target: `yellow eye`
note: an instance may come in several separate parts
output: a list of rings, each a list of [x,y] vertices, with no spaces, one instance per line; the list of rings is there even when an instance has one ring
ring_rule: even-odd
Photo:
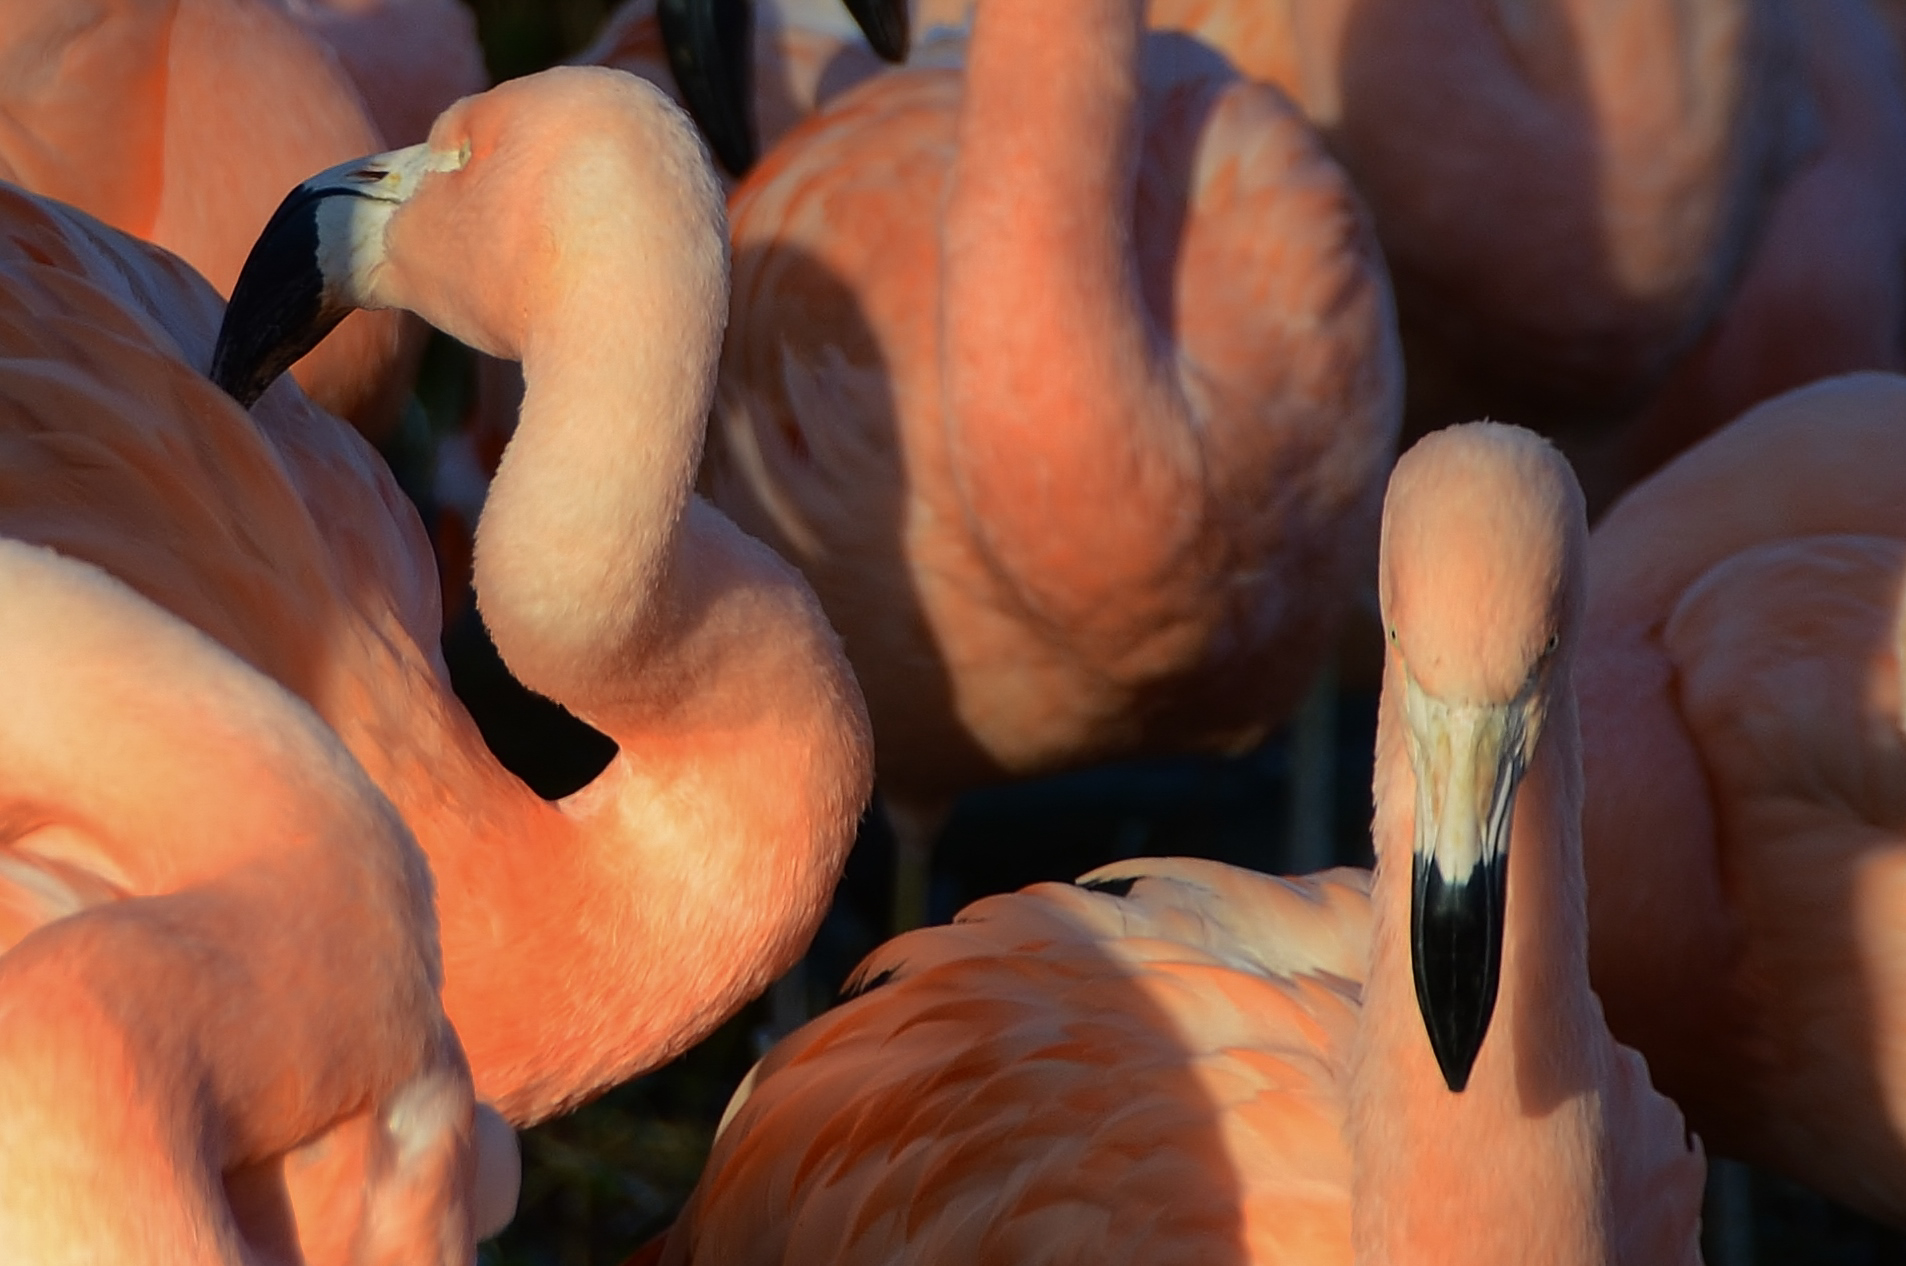
[[[1393,645],[1398,643],[1398,632],[1396,626],[1391,626],[1388,630],[1388,639]]]

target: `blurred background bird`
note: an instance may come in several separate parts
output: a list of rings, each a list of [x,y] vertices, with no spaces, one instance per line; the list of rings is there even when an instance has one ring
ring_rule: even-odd
[[[1798,1],[1708,0],[1692,5],[1565,3],[1513,7],[1339,0],[1290,7],[1221,0],[1150,0],[1148,25],[1184,37],[1152,48],[1155,74],[1224,67],[1283,89],[1320,130],[1369,205],[1395,281],[1410,365],[1410,435],[1473,416],[1513,412],[1556,434],[1593,479],[1590,505],[1597,511],[1638,474],[1622,455],[1671,443],[1657,463],[1754,401],[1659,425],[1636,415],[1726,302],[1780,191],[1825,148],[1820,115],[1833,111],[1837,148],[1871,136],[1886,92],[1865,67],[1891,54],[1847,48],[1846,15]],[[756,5],[752,105],[762,147],[882,68],[833,5],[806,0]],[[670,84],[652,3],[637,0],[620,8],[584,56]],[[964,57],[973,0],[933,0],[912,7],[925,64],[958,64]],[[731,125],[713,134],[718,153],[744,150]],[[1789,377],[1763,395],[1807,380]]]
[[[1902,635],[1906,628],[1906,378],[1865,373],[1821,382],[1761,405],[1637,486],[1598,526],[1591,545],[1591,602],[1581,680],[1588,796],[1586,817],[1593,970],[1613,1030],[1646,1053],[1657,1079],[1714,1149],[1789,1175],[1875,1217],[1906,1225],[1906,731],[1902,732]]]

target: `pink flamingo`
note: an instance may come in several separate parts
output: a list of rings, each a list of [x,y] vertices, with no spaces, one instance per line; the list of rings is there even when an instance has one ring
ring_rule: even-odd
[[[1585,824],[1593,974],[1615,1033],[1645,1052],[1657,1079],[1717,1151],[1783,1172],[1869,1215],[1906,1226],[1906,844],[1906,737],[1902,736],[1901,594],[1906,591],[1906,378],[1866,373],[1823,382],[1765,403],[1641,483],[1608,513],[1590,544],[1590,604],[1580,673],[1587,781]]]
[[[1798,47],[1814,107],[1807,151],[1781,187],[1728,307],[1626,431],[1615,454],[1622,483],[1632,482],[1762,400],[1827,376],[1861,369],[1906,370],[1906,87],[1899,50],[1865,0],[1793,0]]]
[[[1222,77],[1140,81],[1141,7],[1135,0],[1088,0],[1049,11],[987,3],[977,13],[965,70],[895,71],[865,83],[788,135],[733,195],[735,297],[703,487],[739,522],[802,567],[843,636],[874,720],[882,782],[900,841],[899,922],[923,918],[925,855],[952,795],[972,786],[1146,750],[1247,745],[1293,709],[1325,654],[1369,556],[1380,490],[1399,420],[1401,371],[1383,268],[1349,184],[1296,113],[1275,92]]]
[[[10,684],[0,734],[0,1039],[0,1256],[41,1265],[105,1261],[240,1263],[470,1262],[476,1240],[506,1222],[515,1199],[514,1142],[499,1121],[476,1114],[469,1071],[437,997],[441,974],[428,868],[399,817],[315,715],[216,644],[93,568],[14,540],[0,539],[0,659]],[[31,370],[10,360],[0,392],[8,387]]]
[[[1298,5],[1229,0],[1149,0],[1149,27],[1180,38],[1152,44],[1153,70],[1184,75],[1225,59],[1243,75],[1282,88],[1326,138],[1367,202],[1394,279],[1410,368],[1407,434],[1492,411],[1537,419],[1571,452],[1597,511],[1627,482],[1734,414],[1734,409],[1665,407],[1634,417],[1675,371],[1680,390],[1715,390],[1698,379],[1722,369],[1750,378],[1799,360],[1835,369],[1890,366],[1866,350],[1897,322],[1879,302],[1884,269],[1848,272],[1843,263],[1886,251],[1897,202],[1887,188],[1883,99],[1896,91],[1871,73],[1888,56],[1881,36],[1847,56],[1844,29],[1856,0],[1835,13],[1813,0],[1792,16],[1764,0],[1709,0],[1673,5],[1544,0],[1505,6],[1457,0],[1318,0]],[[794,0],[782,0],[783,15],[756,30],[754,108],[769,136],[826,105],[880,68],[862,45]],[[1828,321],[1759,314],[1708,369],[1675,367],[1728,305],[1749,258],[1782,258],[1776,296],[1812,285],[1805,308],[1829,307]],[[587,56],[667,81],[638,4],[624,9]],[[1833,173],[1806,176],[1817,97],[1836,115]],[[973,0],[929,0],[916,4],[915,27],[963,28]],[[1821,236],[1813,227],[1827,207],[1859,229]],[[958,60],[958,39],[929,42],[935,61]]]
[[[1144,858],[974,905],[952,925],[901,936],[858,969],[857,996],[772,1049],[731,1102],[706,1173],[673,1230],[639,1260],[678,1264],[1128,1262],[1695,1263],[1704,1162],[1673,1104],[1650,1088],[1643,1060],[1611,1039],[1589,985],[1579,809],[1583,795],[1571,674],[1584,618],[1586,533],[1581,492],[1557,451],[1526,432],[1483,423],[1432,434],[1397,463],[1384,513],[1380,585],[1389,641],[1378,735],[1376,868],[1287,881],[1199,861]]]
[[[425,146],[346,166],[296,196],[260,247],[261,259],[291,248],[276,276],[305,300],[325,292],[297,235],[341,211],[381,218],[384,231],[351,239],[360,256],[334,297],[409,303],[493,352],[524,355],[531,396],[481,531],[477,589],[512,669],[615,737],[621,752],[599,779],[557,805],[543,801],[498,766],[448,687],[438,651],[437,585],[421,525],[379,458],[359,437],[282,383],[246,414],[194,368],[212,364],[221,315],[232,339],[260,337],[252,316],[291,313],[263,276],[239,284],[230,310],[177,260],[0,188],[0,225],[10,237],[0,298],[8,357],[45,359],[54,369],[16,381],[37,391],[0,417],[0,533],[95,563],[309,702],[397,807],[429,857],[439,896],[446,1008],[468,1054],[478,1093],[519,1124],[546,1117],[686,1048],[797,959],[823,914],[869,789],[870,758],[863,707],[832,632],[798,576],[689,493],[710,396],[727,289],[722,204],[702,148],[680,113],[628,75],[572,69],[520,81],[454,107]],[[473,268],[465,232],[496,244],[487,264]],[[2,886],[31,902],[35,884],[10,878]]]
[[[483,86],[482,65],[469,15],[446,0],[12,0],[0,16],[0,177],[66,202],[186,258],[222,292],[228,294],[249,249],[285,189],[314,170],[416,135],[381,136],[380,125],[414,129],[458,98]],[[407,398],[422,344],[422,330],[397,313],[355,317],[337,340],[296,369],[297,377],[320,404],[376,437],[391,430]]]
[[[439,882],[446,962],[445,1005],[469,1053],[479,1092],[518,1122],[540,1119],[687,1048],[797,959],[824,912],[869,789],[865,714],[834,634],[799,577],[690,492],[711,397],[728,290],[722,202],[701,145],[678,110],[636,78],[601,69],[565,69],[506,84],[447,111],[424,145],[347,164],[305,182],[276,213],[237,284],[212,361],[215,378],[247,401],[353,305],[402,307],[490,355],[521,360],[528,394],[476,533],[475,586],[480,609],[512,673],[611,736],[621,750],[595,782],[554,805],[499,769],[446,687],[435,653],[435,593],[414,515],[403,514],[408,576],[361,569],[342,575],[345,610],[371,602],[381,628],[329,639],[353,688],[321,709],[417,832]],[[384,614],[413,604],[428,617],[422,627]],[[468,242],[489,244],[474,268]],[[327,499],[326,517],[352,511]]]

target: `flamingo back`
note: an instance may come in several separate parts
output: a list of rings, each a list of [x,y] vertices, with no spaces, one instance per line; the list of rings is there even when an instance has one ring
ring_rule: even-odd
[[[1366,874],[1344,871],[1290,881],[1184,859],[1145,860],[1102,869],[1073,886],[1048,884],[975,904],[950,926],[916,931],[885,946],[856,973],[857,995],[772,1051],[731,1106],[705,1176],[659,1259],[671,1263],[1138,1261],[1226,1263],[1348,1259],[1348,1156],[1338,1129],[1343,1110],[1340,1062],[1354,1028],[1369,927]]]

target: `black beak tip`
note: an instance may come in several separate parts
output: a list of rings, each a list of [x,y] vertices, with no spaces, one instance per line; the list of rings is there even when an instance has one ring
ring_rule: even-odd
[[[1466,1087],[1493,1016],[1499,982],[1505,897],[1506,857],[1499,856],[1479,865],[1464,882],[1446,883],[1438,869],[1418,856],[1413,863],[1412,954],[1417,1000],[1434,1053],[1448,1090],[1460,1094]]]
[[[212,382],[245,409],[249,410],[269,387],[269,381],[259,382],[261,376],[247,368],[247,362],[257,359],[236,345],[238,340],[228,337],[228,328],[222,325],[208,374]]]
[[[1466,1088],[1476,1057],[1480,1050],[1480,1035],[1472,1042],[1453,1041],[1447,1038],[1440,1040],[1433,1029],[1431,1033],[1432,1046],[1447,1088],[1452,1093],[1462,1093]]]
[[[899,63],[905,60],[910,44],[909,18],[906,0],[845,0],[846,6],[877,55],[891,63]]]
[[[332,330],[347,312],[325,302],[325,281],[319,265],[317,209],[324,197],[347,191],[318,192],[302,186],[285,198],[254,244],[227,303],[208,373],[214,383],[248,409],[272,383]]]

